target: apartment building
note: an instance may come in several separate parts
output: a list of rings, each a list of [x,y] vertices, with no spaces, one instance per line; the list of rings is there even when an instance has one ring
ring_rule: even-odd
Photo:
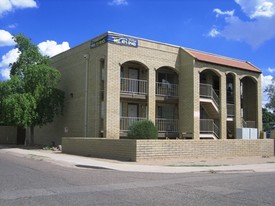
[[[261,71],[251,63],[182,47],[111,32],[107,32],[63,53],[52,58],[52,65],[62,73],[60,88],[66,92],[64,115],[59,117],[51,124],[42,128],[36,128],[37,143],[44,144],[52,141],[59,143],[62,137],[100,137],[116,139],[121,138],[126,138],[128,129],[134,122],[146,119],[153,121],[159,132],[159,138],[219,139],[236,138],[236,129],[245,127],[257,128],[258,135],[262,128],[261,97]]]

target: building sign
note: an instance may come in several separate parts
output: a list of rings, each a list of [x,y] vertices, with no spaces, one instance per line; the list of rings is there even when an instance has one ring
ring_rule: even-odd
[[[106,36],[108,37],[108,42],[121,45],[133,47],[138,47],[138,40],[136,39],[124,36],[110,35]]]
[[[106,36],[96,41],[91,41],[91,43],[90,47],[93,48],[97,47],[108,42],[111,43],[125,46],[134,47],[138,48],[138,41],[137,39],[124,36],[114,35],[109,34],[109,35]]]
[[[91,41],[90,48],[94,48],[106,43],[107,41],[107,36],[104,37],[99,40],[95,41]]]

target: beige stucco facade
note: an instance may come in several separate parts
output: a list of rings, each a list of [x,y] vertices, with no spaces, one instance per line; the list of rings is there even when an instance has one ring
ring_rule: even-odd
[[[236,138],[236,128],[243,128],[250,122],[250,127],[258,128],[258,134],[262,130],[261,97],[261,80],[260,71],[252,71],[242,68],[238,68],[201,60],[195,57],[186,49],[181,47],[123,35],[112,32],[108,32],[52,58],[52,65],[62,73],[60,88],[65,91],[65,104],[63,116],[57,117],[54,122],[35,131],[37,144],[61,143],[61,137],[101,137],[111,139],[125,138],[127,130],[132,123],[143,119],[148,119],[154,122],[158,129],[160,138],[189,138],[198,140],[203,138],[212,139],[219,139]],[[125,38],[125,41],[112,41],[110,37]],[[135,41],[139,45],[124,45],[131,40]],[[201,95],[204,88],[206,92],[211,91],[209,96]],[[229,95],[228,90],[229,86],[233,90]],[[229,105],[231,113],[228,115]]]

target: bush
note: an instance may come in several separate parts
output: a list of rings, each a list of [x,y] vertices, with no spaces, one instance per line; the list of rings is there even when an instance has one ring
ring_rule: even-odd
[[[135,122],[132,126],[130,126],[128,134],[128,138],[135,139],[157,139],[158,133],[157,129],[153,123],[152,121],[146,120],[141,120],[143,121],[139,121]]]

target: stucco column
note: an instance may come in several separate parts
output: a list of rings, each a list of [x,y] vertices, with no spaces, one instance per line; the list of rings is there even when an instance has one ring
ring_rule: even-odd
[[[226,96],[227,92],[226,87],[226,77],[225,73],[222,73],[220,79],[220,138],[223,139],[227,139],[227,107]]]
[[[235,76],[234,83],[235,81],[234,90],[234,97],[235,103],[234,101],[235,107],[235,111],[234,109],[235,115],[234,119],[235,135],[235,139],[237,135],[237,128],[241,128],[242,127],[241,116],[241,98],[240,93],[241,95],[240,90],[240,80],[239,76]]]
[[[112,62],[110,58],[106,63],[107,63],[106,68],[106,81],[104,82],[106,90],[105,88],[104,98],[106,102],[105,105],[105,112],[104,117],[105,121],[104,130],[104,137],[112,139],[119,139],[120,129],[120,68],[119,63],[113,61]]]
[[[198,71],[194,71],[193,78],[194,76],[194,88],[193,95],[194,93],[193,108],[194,112],[193,113],[193,118],[194,123],[193,130],[193,139],[198,140],[200,139],[200,74]],[[190,121],[192,120],[190,117]],[[190,103],[191,105],[191,102]]]
[[[156,96],[155,92],[156,78],[156,72],[154,68],[150,68],[148,71],[148,105],[147,114],[148,120],[151,120],[154,124],[155,122],[155,118]]]
[[[261,83],[261,75],[259,75],[257,83],[257,112],[256,121],[256,125],[258,129],[258,138],[260,137],[260,133],[262,130],[262,100]]]

